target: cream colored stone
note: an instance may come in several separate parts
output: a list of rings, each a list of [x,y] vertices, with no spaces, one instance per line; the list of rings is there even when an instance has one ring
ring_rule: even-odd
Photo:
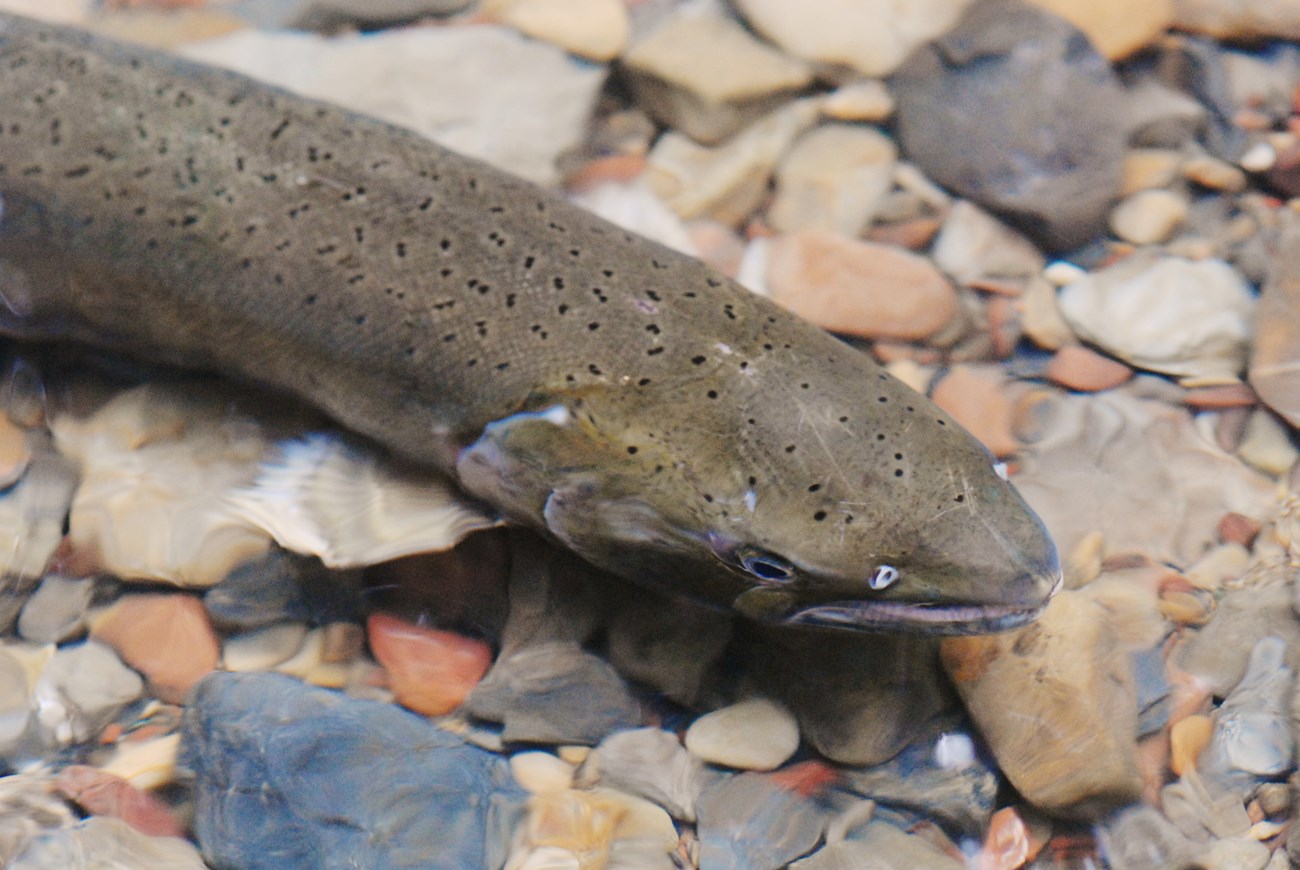
[[[511,756],[509,762],[512,775],[519,785],[532,794],[541,794],[565,791],[573,785],[575,771],[573,766],[549,752],[537,751],[518,752]]]
[[[670,131],[660,138],[651,152],[645,178],[651,189],[684,219],[708,217],[733,226],[748,218],[765,196],[773,169],[797,136],[816,122],[819,113],[818,100],[806,99],[797,101],[769,115],[715,148],[701,146],[685,136]]]
[[[877,79],[867,79],[848,83],[841,86],[827,96],[822,105],[823,113],[828,117],[844,121],[883,122],[893,115],[895,103],[885,84]]]
[[[309,628],[302,622],[284,622],[247,632],[225,639],[222,645],[222,667],[227,671],[248,672],[269,670],[289,660],[301,647]]]
[[[1142,190],[1165,188],[1176,179],[1183,162],[1183,155],[1176,150],[1159,148],[1136,148],[1128,151],[1124,157],[1122,193],[1126,196]]]
[[[1085,0],[1028,0],[1033,4],[1065,18],[1083,31],[1100,53],[1112,60],[1124,58],[1150,44],[1172,24],[1174,16],[1174,0]]]
[[[969,201],[959,199],[950,209],[934,243],[932,256],[936,264],[959,283],[967,284],[983,279],[1028,278],[1041,272],[1045,265],[1045,257],[1030,241]]]
[[[628,40],[629,23],[626,5],[620,0],[485,0],[482,10],[527,35],[551,43],[583,57],[599,61],[610,61],[622,51]]]
[[[1128,196],[1115,207],[1110,216],[1110,228],[1120,238],[1134,244],[1156,244],[1168,240],[1174,232],[1187,219],[1188,203],[1183,196],[1168,190],[1143,190]]]
[[[828,230],[850,238],[858,236],[871,222],[884,195],[890,190],[898,151],[892,140],[870,127],[846,124],[827,124],[813,129],[798,138],[776,172],[776,195],[767,215],[772,226],[783,233],[809,229]]]
[[[1133,366],[1186,378],[1236,378],[1242,370],[1255,306],[1254,296],[1239,273],[1220,260],[1191,261],[1178,258],[1135,255],[1115,265],[1091,274],[1063,288],[1058,298],[1062,316],[1076,334]]]
[[[756,697],[738,702],[705,715],[696,720],[685,733],[685,746],[689,752],[710,763],[747,770],[772,770],[784,763],[799,747],[799,731],[795,718],[785,706],[765,698]]]
[[[971,0],[913,0],[905,4],[892,0],[802,0],[796,3],[789,0],[738,0],[737,5],[742,13],[757,30],[795,55],[823,63],[850,66],[869,76],[882,76],[891,73],[917,47],[947,31],[958,19]]]
[[[167,784],[175,778],[176,764],[181,735],[178,733],[138,742],[119,742],[113,754],[100,768],[104,772],[121,777],[137,788],[148,790]]]
[[[1222,38],[1256,39],[1262,37],[1271,37],[1294,40],[1300,38],[1300,5],[1287,0],[1179,0],[1174,0],[1174,26]]]
[[[795,92],[809,85],[813,71],[805,62],[789,56],[756,39],[736,21],[709,6],[683,5],[649,33],[633,42],[622,60],[643,109],[669,126],[703,143],[714,144],[782,104]]]
[[[1239,168],[1229,163],[1207,155],[1202,155],[1186,160],[1182,166],[1182,172],[1185,178],[1207,188],[1230,193],[1239,193],[1246,188],[1248,181],[1244,172]]]
[[[1266,473],[1279,477],[1288,472],[1300,457],[1300,453],[1292,442],[1290,432],[1272,413],[1260,407],[1251,413],[1244,434],[1236,452],[1246,462]]]

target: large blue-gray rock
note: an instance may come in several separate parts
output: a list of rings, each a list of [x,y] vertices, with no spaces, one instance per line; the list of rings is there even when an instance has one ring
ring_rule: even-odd
[[[195,830],[205,858],[215,867],[276,870],[343,868],[447,868],[499,868],[525,796],[512,781],[505,760],[392,705],[356,699],[276,674],[213,673],[195,688],[185,713],[180,762],[195,773]]]
[[[915,52],[890,80],[897,103],[897,130],[903,154],[940,184],[1004,217],[1049,248],[1060,250],[1082,245],[1104,231],[1109,205],[1120,193],[1124,152],[1128,130],[1124,90],[1107,60],[1095,51],[1084,34],[1063,19],[1017,0],[989,0],[974,4],[951,32]]]

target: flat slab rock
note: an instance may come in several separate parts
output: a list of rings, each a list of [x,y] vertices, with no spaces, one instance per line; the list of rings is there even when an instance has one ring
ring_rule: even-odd
[[[465,743],[462,739],[392,705],[352,698],[275,674],[215,673],[197,685],[185,713],[180,762],[195,773],[195,830],[206,860],[214,866],[249,868],[444,868],[448,870],[499,865],[526,794],[513,784],[506,759]]]

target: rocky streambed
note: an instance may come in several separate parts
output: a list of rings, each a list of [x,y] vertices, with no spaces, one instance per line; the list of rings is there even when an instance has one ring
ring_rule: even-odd
[[[169,48],[397,121],[568,195],[610,219],[692,254],[860,347],[962,422],[999,458],[1059,543],[1066,584],[1037,623],[1001,636],[946,638],[775,630],[629,586],[485,515],[439,481],[277,396],[63,348],[8,347],[0,408],[0,855],[10,867],[859,868],[1283,868],[1300,859],[1295,747],[1300,545],[1300,213],[1300,13],[1283,0],[1098,2],[779,0],[530,0],[7,3],[2,6]]]

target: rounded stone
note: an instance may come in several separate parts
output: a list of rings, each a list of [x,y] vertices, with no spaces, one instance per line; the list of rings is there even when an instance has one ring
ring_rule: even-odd
[[[685,743],[687,750],[706,761],[723,766],[749,770],[772,770],[788,760],[799,747],[799,732],[795,718],[785,706],[764,698],[751,698],[707,714],[696,720],[686,732]]]

